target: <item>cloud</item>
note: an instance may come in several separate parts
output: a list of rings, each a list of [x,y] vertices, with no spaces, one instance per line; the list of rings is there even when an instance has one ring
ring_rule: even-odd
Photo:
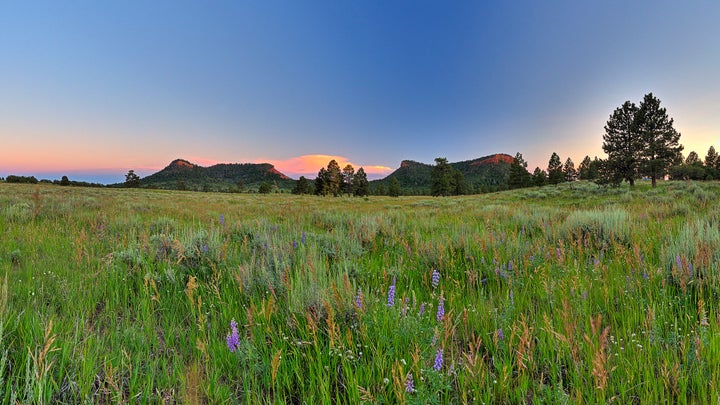
[[[254,163],[269,163],[274,165],[277,170],[289,176],[296,178],[302,175],[309,178],[315,178],[320,168],[325,167],[333,159],[337,161],[341,169],[350,163],[356,170],[362,167],[370,179],[382,178],[394,170],[389,167],[378,165],[369,165],[353,163],[348,158],[341,156],[318,154],[311,155],[304,155],[282,160],[269,159],[263,160],[257,159]]]

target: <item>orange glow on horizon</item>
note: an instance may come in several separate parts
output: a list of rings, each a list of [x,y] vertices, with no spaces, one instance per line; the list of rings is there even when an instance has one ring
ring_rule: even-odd
[[[310,155],[304,155],[283,160],[267,159],[266,160],[256,159],[254,163],[270,163],[278,170],[283,173],[292,176],[298,176],[302,175],[315,177],[320,169],[324,167],[332,160],[336,160],[341,169],[350,163],[356,170],[362,167],[366,173],[371,176],[384,175],[391,173],[393,169],[389,167],[378,165],[362,165],[351,162],[348,158],[341,156],[318,154],[312,154]]]

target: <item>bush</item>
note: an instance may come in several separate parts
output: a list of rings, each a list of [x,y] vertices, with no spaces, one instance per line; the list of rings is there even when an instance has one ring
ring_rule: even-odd
[[[578,239],[605,247],[615,242],[625,244],[629,243],[631,230],[630,217],[628,213],[624,210],[618,209],[603,210],[593,210],[589,211],[585,210],[572,212],[565,220],[559,231],[559,236],[568,240],[578,240]]]

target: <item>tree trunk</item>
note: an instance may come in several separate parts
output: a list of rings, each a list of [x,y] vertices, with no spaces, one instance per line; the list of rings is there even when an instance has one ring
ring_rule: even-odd
[[[651,177],[652,183],[652,187],[655,188],[656,186],[656,177],[654,176]]]
[[[630,187],[634,187],[634,180],[632,177],[630,180],[629,178],[629,183]]]

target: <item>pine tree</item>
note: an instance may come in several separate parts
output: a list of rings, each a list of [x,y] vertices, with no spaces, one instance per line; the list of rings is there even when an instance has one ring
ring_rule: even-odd
[[[303,176],[300,176],[294,187],[291,192],[294,194],[301,195],[306,194],[310,194],[311,190],[310,191],[311,188],[309,180]]]
[[[434,196],[448,196],[453,194],[454,188],[454,181],[453,170],[446,158],[436,158],[435,161],[436,165],[432,168],[431,175],[431,194]]]
[[[135,187],[139,187],[140,185],[140,177],[136,174],[135,174],[134,170],[129,170],[127,174],[126,175],[125,183],[125,187],[133,188]]]
[[[509,188],[514,189],[518,188],[527,187],[532,184],[532,179],[530,174],[527,169],[527,163],[520,152],[517,152],[510,166],[509,171],[509,178],[508,182]]]
[[[704,161],[707,178],[709,180],[718,179],[718,164],[720,164],[720,160],[718,154],[715,149],[714,146],[710,146]]]
[[[636,128],[644,147],[640,154],[640,172],[650,177],[652,182],[652,186],[656,188],[656,181],[667,173],[668,168],[677,160],[683,148],[679,143],[680,133],[673,128],[673,119],[668,117],[666,110],[660,106],[660,101],[650,93],[645,96],[638,110],[635,122]]]
[[[392,197],[399,197],[401,193],[400,184],[399,180],[395,177],[391,177],[388,188],[388,195]]]
[[[332,160],[328,163],[327,170],[327,175],[325,183],[325,195],[331,195],[336,196],[340,195],[341,191],[342,181],[343,178],[341,170],[336,160]]]
[[[328,176],[327,174],[327,170],[325,168],[321,168],[315,180],[315,194],[318,195],[326,195],[326,188],[325,184]]]
[[[342,194],[353,194],[353,187],[354,169],[352,165],[348,164],[343,169],[341,174],[342,176]]]
[[[591,159],[586,155],[583,160],[580,164],[578,168],[578,175],[580,180],[593,180],[590,176],[591,165],[592,163]]]
[[[364,169],[361,166],[354,175],[352,184],[353,192],[355,196],[367,196],[369,193],[369,183]]]
[[[539,187],[547,184],[547,173],[543,170],[538,167],[536,167],[533,173],[532,177],[532,181],[534,185]]]
[[[570,157],[568,157],[564,165],[563,170],[564,177],[566,182],[571,182],[577,180],[578,176],[578,174],[575,168],[574,163]]]
[[[553,152],[549,161],[547,171],[549,184],[558,184],[564,181],[565,176],[564,176],[562,164],[559,155]]]
[[[603,150],[609,155],[604,168],[604,173],[607,181],[614,184],[618,184],[624,180],[628,181],[631,187],[634,186],[634,182],[637,177],[640,159],[640,154],[644,147],[643,142],[636,129],[637,122],[638,108],[634,103],[627,101],[621,106],[617,108],[610,117],[606,124],[603,139]]]

